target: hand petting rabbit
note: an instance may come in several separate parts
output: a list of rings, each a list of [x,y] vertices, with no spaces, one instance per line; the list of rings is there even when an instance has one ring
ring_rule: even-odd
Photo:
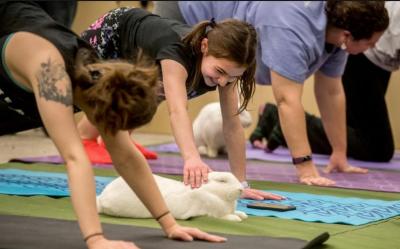
[[[236,201],[239,197],[243,188],[241,184],[232,173],[226,172],[211,172],[208,176],[208,183],[204,184],[199,188],[193,189],[189,186],[185,186],[182,182],[154,175],[155,180],[170,211],[176,219],[187,219],[191,217],[202,216],[208,216],[233,221],[241,221],[248,216],[244,213],[236,210]],[[122,178],[118,177],[106,186],[102,192],[97,198],[97,204],[98,212],[109,215],[122,217],[141,218],[152,218],[150,213]]]

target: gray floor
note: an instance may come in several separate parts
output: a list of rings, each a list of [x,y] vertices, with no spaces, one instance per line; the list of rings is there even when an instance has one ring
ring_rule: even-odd
[[[10,135],[0,136],[0,163],[8,162],[12,158],[22,157],[54,155],[58,154],[57,150],[52,142],[49,138],[45,136],[41,129],[32,130],[21,132],[14,135]],[[173,137],[169,135],[152,134],[138,133],[134,133],[133,137],[135,141],[143,145],[159,144],[173,141]]]

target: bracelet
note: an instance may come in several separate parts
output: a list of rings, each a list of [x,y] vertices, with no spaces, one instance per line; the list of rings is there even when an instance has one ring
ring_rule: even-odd
[[[97,232],[92,234],[91,234],[85,237],[84,236],[84,240],[83,238],[84,242],[86,242],[91,238],[96,236],[103,235],[103,233],[101,232]]]
[[[312,160],[312,156],[311,155],[307,155],[303,157],[293,158],[292,159],[292,163],[295,165],[300,164],[304,162],[310,161]]]
[[[171,212],[169,210],[165,212],[159,216],[155,218],[157,222],[165,216],[169,214]]]
[[[250,188],[250,184],[246,181],[242,181],[241,184],[242,185],[244,189]]]

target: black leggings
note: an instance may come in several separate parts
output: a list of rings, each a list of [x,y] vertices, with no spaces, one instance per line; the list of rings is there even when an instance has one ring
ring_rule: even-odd
[[[394,142],[390,123],[385,98],[385,94],[387,89],[391,74],[390,72],[382,69],[371,62],[362,53],[358,55],[349,55],[348,60],[344,74],[342,78],[346,100],[347,138],[348,147],[347,152],[348,156],[356,159],[369,161],[384,162],[388,161],[393,157],[394,151]],[[307,114],[306,117],[308,137],[313,153],[330,154],[332,149],[324,132],[321,119],[311,115]]]

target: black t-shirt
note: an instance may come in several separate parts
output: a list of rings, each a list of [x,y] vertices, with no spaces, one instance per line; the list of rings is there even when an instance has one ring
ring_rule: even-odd
[[[0,4],[0,43],[1,49],[0,54],[2,59],[0,69],[0,101],[6,104],[13,110],[22,115],[35,120],[40,120],[40,116],[36,106],[36,102],[33,93],[22,89],[11,79],[7,71],[7,67],[3,64],[4,50],[8,37],[14,33],[21,31],[30,32],[40,36],[51,42],[60,52],[65,62],[67,72],[71,75],[74,68],[75,57],[79,47],[86,47],[92,49],[89,44],[82,40],[70,30],[54,21],[36,2],[4,2]]]
[[[135,58],[138,48],[141,48],[144,53],[153,59],[158,63],[164,59],[171,59],[181,64],[186,70],[188,74],[188,79],[186,83],[188,98],[192,98],[216,89],[216,87],[208,87],[203,81],[198,83],[196,89],[189,89],[195,68],[195,58],[192,51],[182,43],[182,38],[191,31],[191,27],[174,20],[167,19],[138,8],[118,8],[107,13],[99,19],[93,24],[82,34],[82,38],[89,42],[103,58],[121,58],[128,59]],[[160,98],[164,98],[163,88],[161,87]]]

